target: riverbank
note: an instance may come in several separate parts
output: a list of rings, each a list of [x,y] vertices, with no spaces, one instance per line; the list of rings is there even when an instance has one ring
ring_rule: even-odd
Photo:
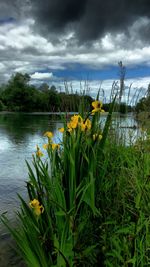
[[[141,113],[137,113],[136,116],[136,117],[140,124],[143,129],[147,129],[149,132],[150,128],[150,112],[139,112]]]
[[[21,112],[5,111],[0,111],[0,114],[18,114],[33,115],[54,115],[61,116],[65,116],[66,114],[71,116],[79,113],[77,112]],[[105,116],[109,113],[108,112],[105,112],[101,113],[101,116]],[[116,111],[114,114],[118,114]]]
[[[150,112],[143,112],[145,111],[138,113],[136,115],[138,119],[138,120],[143,121],[150,119]]]

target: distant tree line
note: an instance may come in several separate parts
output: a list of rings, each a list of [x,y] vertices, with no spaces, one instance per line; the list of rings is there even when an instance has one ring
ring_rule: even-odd
[[[30,75],[26,74],[17,73],[11,77],[7,84],[1,85],[0,90],[0,110],[16,111],[17,112],[21,111],[22,112],[30,112],[39,111],[43,112],[72,111],[78,111],[79,106],[82,100],[84,100],[84,105],[88,108],[93,100],[91,96],[85,95],[80,95],[77,93],[72,93],[58,92],[55,86],[48,87],[50,86],[48,84],[44,83],[38,88],[30,84]]]
[[[93,99],[92,97],[88,95],[70,92],[67,90],[64,92],[58,92],[55,86],[53,84],[51,87],[46,83],[41,84],[39,87],[33,86],[35,85],[30,84],[30,78],[29,74],[15,73],[17,74],[13,75],[7,83],[0,86],[0,111],[4,110],[8,111],[23,112],[33,112],[37,111],[46,112],[55,112],[62,111],[67,112],[74,111],[78,111],[80,103],[84,100],[84,104],[87,109],[91,106]],[[134,107],[125,103],[115,103],[114,110],[116,112],[125,113],[133,111],[139,112],[144,110],[145,111],[150,111],[150,84],[147,92],[147,96],[142,98]],[[112,103],[106,103],[102,105],[106,112],[109,111],[110,105]]]
[[[114,106],[114,112],[118,112],[124,114],[130,112],[134,111],[133,110],[133,107],[131,105],[127,105],[125,102],[121,102],[120,104],[116,102]],[[103,107],[106,112],[108,112],[110,107],[111,103],[106,103],[102,105],[104,106]]]

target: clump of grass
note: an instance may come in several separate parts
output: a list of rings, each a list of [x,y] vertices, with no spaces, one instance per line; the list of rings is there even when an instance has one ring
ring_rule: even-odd
[[[3,216],[2,220],[9,229],[16,240],[19,249],[28,267],[65,266],[103,266],[110,267],[131,266],[135,267],[140,266],[148,266],[150,259],[149,251],[150,245],[150,225],[149,221],[150,207],[150,156],[147,151],[139,149],[135,146],[126,147],[119,143],[113,142],[110,135],[108,135],[112,112],[115,101],[115,98],[111,106],[103,131],[100,127],[99,121],[102,110],[102,103],[97,100],[92,103],[92,110],[85,114],[82,109],[78,115],[74,115],[69,122],[64,122],[64,128],[58,129],[62,134],[62,142],[59,144],[53,144],[53,135],[50,131],[45,133],[45,137],[47,141],[44,147],[47,156],[47,160],[42,159],[43,153],[38,145],[36,153],[33,157],[33,167],[27,163],[29,174],[29,179],[27,183],[27,189],[29,200],[27,204],[20,195],[21,209],[18,213],[18,227],[15,229],[11,227],[6,217]]]

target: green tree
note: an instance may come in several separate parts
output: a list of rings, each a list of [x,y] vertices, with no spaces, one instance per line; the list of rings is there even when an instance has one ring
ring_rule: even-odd
[[[29,85],[30,77],[28,74],[25,74],[17,73],[11,77],[6,86],[6,88],[2,93],[2,99],[4,103],[5,104],[6,104],[9,110],[20,111],[25,111],[31,108],[32,107],[32,103],[30,102],[34,102],[35,89],[34,87]]]
[[[46,83],[42,83],[39,88],[40,91],[44,92],[48,92],[49,88],[49,85]]]

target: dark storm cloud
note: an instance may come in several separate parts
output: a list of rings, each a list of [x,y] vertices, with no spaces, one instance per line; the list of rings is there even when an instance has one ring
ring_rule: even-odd
[[[15,3],[13,5],[11,0],[7,0],[5,1],[0,1],[0,17],[2,22],[6,19],[12,17],[16,17],[18,12],[17,11],[17,2],[16,0],[12,1]]]
[[[44,1],[38,0],[35,1],[31,0],[32,8],[32,15],[35,17],[37,29],[46,34],[51,33],[61,33],[70,27],[75,30],[76,36],[80,42],[84,42],[96,39],[101,36],[106,32],[127,32],[129,26],[140,17],[146,17],[150,18],[150,0],[42,0]]]
[[[31,0],[0,0],[0,17],[1,23],[3,23],[12,22],[21,18],[25,15],[24,14],[25,12],[27,17],[27,15],[26,11],[28,10],[30,2],[29,1]]]
[[[77,0],[73,1],[69,0],[62,1],[58,0],[52,1],[54,0],[47,1],[49,0],[43,1],[43,2],[39,0],[35,1],[31,0],[32,5],[32,9],[36,17],[38,22],[42,23],[47,29],[49,28],[52,30],[62,30],[68,23],[75,22],[84,16],[86,5],[87,0]]]

